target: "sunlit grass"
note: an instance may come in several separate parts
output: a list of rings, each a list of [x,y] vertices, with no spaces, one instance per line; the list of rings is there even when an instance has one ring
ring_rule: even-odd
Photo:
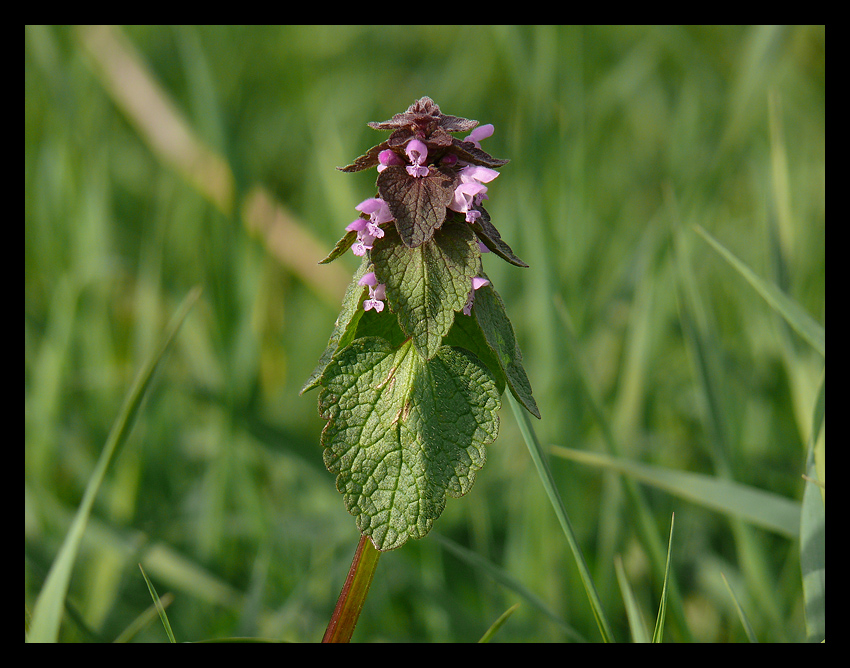
[[[244,636],[301,641],[321,640],[359,536],[321,460],[315,395],[297,396],[325,346],[355,261],[318,266],[374,183],[374,175],[337,172],[376,141],[366,121],[379,121],[427,94],[447,112],[496,124],[487,150],[510,161],[491,189],[488,210],[502,235],[530,269],[484,261],[513,322],[543,419],[533,426],[615,641],[641,637],[634,620],[653,623],[661,598],[671,514],[675,511],[664,640],[815,640],[822,631],[823,491],[800,475],[824,482],[823,408],[825,255],[824,29],[820,27],[362,27],[130,27],[114,33],[32,26],[25,31],[25,601],[31,612],[65,540],[135,373],[158,350],[166,324],[192,285],[204,288],[137,416],[137,424],[103,478],[72,568],[59,640],[113,640],[132,627],[135,640],[165,641],[160,621],[134,627],[152,604],[139,562],[163,599],[174,594],[167,619],[181,641]],[[449,502],[432,535],[382,557],[353,641],[476,641],[517,601],[522,605],[497,629],[491,641],[598,640],[599,628],[563,532],[511,411],[502,410],[502,430],[469,496]],[[102,62],[105,34],[127,49],[165,111],[158,122],[119,91],[132,80],[109,75],[122,61]],[[187,150],[155,134],[171,126],[188,134]],[[788,532],[788,508],[802,508],[798,537]]]

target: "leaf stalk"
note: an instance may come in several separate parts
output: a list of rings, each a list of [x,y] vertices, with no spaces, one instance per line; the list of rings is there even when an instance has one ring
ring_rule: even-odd
[[[369,539],[365,535],[361,535],[349,572],[324,636],[322,643],[349,643],[362,609],[374,575],[381,552],[377,550]]]

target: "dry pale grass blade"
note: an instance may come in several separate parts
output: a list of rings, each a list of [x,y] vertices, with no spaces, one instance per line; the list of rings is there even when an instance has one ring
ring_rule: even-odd
[[[109,94],[159,159],[173,168],[225,214],[231,214],[237,195],[232,171],[226,160],[204,143],[147,66],[142,57],[120,29],[114,26],[82,26],[77,29],[77,37],[90,57],[94,70]],[[324,299],[337,306],[349,281],[342,268],[317,268],[317,263],[326,255],[327,249],[288,211],[261,187],[255,187],[246,195],[242,208],[245,224],[251,232],[258,234],[279,261],[298,275]]]
[[[118,28],[113,26],[80,26],[77,31],[78,38],[90,56],[95,71],[105,88],[156,155],[180,173],[223,212],[228,213],[232,210],[235,188],[233,175],[227,162],[203,143],[196,135],[188,122],[156,80],[132,44]]]
[[[35,604],[27,642],[57,642],[72,573],[97,495],[117,454],[127,440],[148,389],[157,370],[189,311],[200,295],[200,288],[196,287],[191,290],[176,313],[158,350],[141,368],[125,398],[124,404],[114,423],[94,470],[89,478],[84,494],[70,528],[54,561]]]
[[[320,297],[337,308],[351,279],[342,265],[319,265],[318,263],[328,252],[318,241],[297,222],[292,214],[263,188],[257,187],[249,192],[245,198],[242,213],[247,229],[261,238],[265,246],[283,265],[288,267],[302,278],[308,286],[317,291]]]

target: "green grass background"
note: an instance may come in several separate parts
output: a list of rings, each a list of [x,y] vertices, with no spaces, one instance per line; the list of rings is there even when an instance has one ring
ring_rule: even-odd
[[[120,29],[195,134],[229,167],[235,187],[218,202],[159,156],[98,75],[81,30],[62,27],[25,28],[25,600],[31,610],[136,371],[157,348],[168,320],[195,284],[204,290],[163,362],[136,424],[97,497],[72,577],[61,641],[113,640],[132,628],[134,641],[167,641],[138,563],[169,603],[168,618],[178,641],[245,635],[304,642],[321,639],[359,538],[321,458],[316,394],[297,395],[327,343],[354,257],[308,274],[282,259],[265,236],[246,225],[244,200],[256,185],[264,187],[327,252],[355,217],[354,205],[374,194],[374,171],[348,175],[335,171],[384,138],[365,123],[384,120],[428,94],[448,113],[496,125],[485,150],[510,162],[491,186],[488,209],[501,235],[531,267],[519,270],[490,255],[484,263],[512,318],[543,420],[534,425],[542,444],[601,453],[612,439],[625,459],[733,480],[800,502],[812,413],[825,363],[692,227],[699,224],[764,279],[776,285],[822,324],[825,310],[825,42],[824,27],[478,27],[131,27]],[[510,409],[502,409],[502,430],[469,496],[449,502],[432,535],[382,557],[354,641],[475,641],[514,602],[522,604],[496,634],[495,641],[555,641],[600,638],[580,578]],[[766,531],[652,487],[640,488],[662,537],[677,513],[670,571],[681,593],[683,618],[668,618],[665,639],[722,642],[748,638],[721,575],[726,576],[757,637],[765,642],[806,640],[798,539]],[[638,520],[618,474],[556,455],[550,464],[617,640],[630,639],[614,558],[619,557],[647,624],[652,627],[662,587],[636,530]],[[464,546],[538,598],[553,615],[546,615],[492,573],[447,547],[443,537]]]

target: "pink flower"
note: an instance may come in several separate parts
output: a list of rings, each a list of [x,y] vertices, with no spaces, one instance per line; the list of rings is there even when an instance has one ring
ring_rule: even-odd
[[[369,198],[357,205],[355,209],[369,215],[372,223],[376,225],[393,220],[393,217],[385,201],[379,198]],[[381,235],[375,235],[380,238]]]
[[[384,231],[378,226],[382,223],[390,222],[393,218],[385,201],[379,198],[370,198],[357,205],[356,209],[369,215],[370,219],[359,218],[347,226],[345,230],[358,232],[357,241],[352,247],[352,252],[356,255],[362,257],[367,250],[371,250],[375,239],[384,237]]]
[[[377,167],[377,172],[382,172],[388,165],[400,165],[404,164],[404,161],[390,149],[386,149],[380,152],[378,157],[380,163]]]
[[[368,286],[369,290],[369,299],[363,301],[363,306],[366,311],[374,308],[376,312],[380,312],[384,309],[384,304],[383,300],[386,299],[385,289],[386,285],[378,282],[374,272],[369,272],[362,277],[357,283],[362,286]]]
[[[472,142],[477,148],[481,149],[480,142],[481,140],[489,137],[494,133],[494,126],[491,124],[485,124],[474,129],[463,141]]]
[[[412,139],[406,146],[405,151],[412,164],[406,168],[407,172],[414,177],[423,177],[428,175],[428,168],[424,165],[428,152],[426,145],[417,139]]]
[[[466,221],[472,223],[482,214],[472,207],[480,203],[488,188],[479,182],[474,181],[472,182],[463,182],[456,188],[452,202],[447,206],[451,210],[466,214]]]
[[[448,205],[450,209],[466,214],[466,221],[472,223],[482,214],[474,208],[481,204],[482,200],[487,199],[487,187],[483,184],[491,181],[500,175],[498,171],[481,166],[469,165],[459,171],[462,183],[456,188],[452,202]]]
[[[461,170],[460,174],[462,182],[473,182],[488,183],[498,177],[500,173],[496,170],[481,166],[475,165],[468,165]]]
[[[357,240],[352,246],[352,252],[356,255],[360,257],[364,256],[366,251],[372,249],[374,241],[377,236],[370,233],[370,228],[375,230],[383,236],[383,230],[375,226],[367,220],[362,218],[358,218],[346,227],[347,231],[357,231]]]

